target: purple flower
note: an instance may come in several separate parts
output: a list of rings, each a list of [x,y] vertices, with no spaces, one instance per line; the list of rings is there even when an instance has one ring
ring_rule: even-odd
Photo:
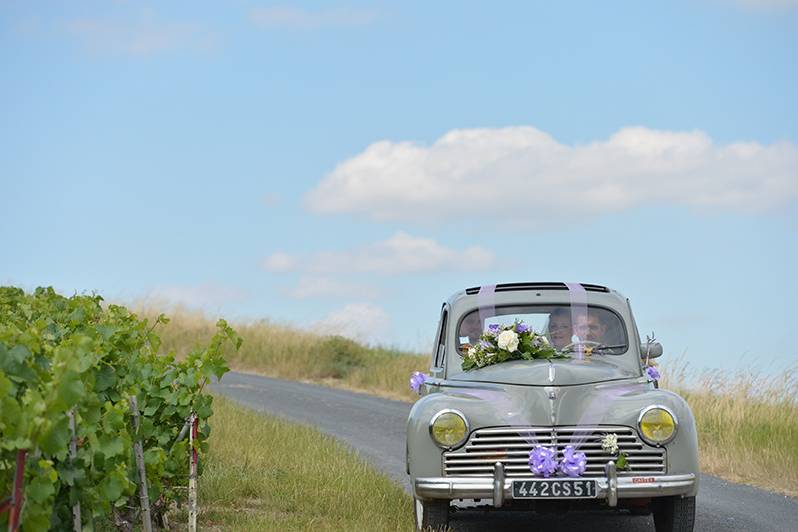
[[[649,366],[645,368],[645,372],[647,376],[649,381],[653,381],[661,379],[661,375],[657,368],[653,366]]]
[[[529,453],[529,465],[530,469],[533,473],[547,478],[552,475],[557,471],[557,465],[556,450],[552,447],[546,447],[538,445]]]
[[[498,333],[500,329],[500,325],[498,324],[492,324],[488,326],[488,332],[494,334]]]
[[[484,349],[491,349],[493,348],[493,344],[485,340],[480,340],[479,345],[481,347]]]
[[[530,330],[528,325],[524,324],[523,322],[519,322],[516,326],[516,331],[517,333],[521,333],[526,332]]]
[[[570,477],[579,477],[585,472],[587,460],[584,452],[575,452],[572,446],[568,444],[563,451],[563,458],[560,464],[560,471],[564,474]]]
[[[416,393],[420,394],[420,390],[422,385],[426,382],[426,375],[418,371],[411,373],[410,382],[410,388]]]

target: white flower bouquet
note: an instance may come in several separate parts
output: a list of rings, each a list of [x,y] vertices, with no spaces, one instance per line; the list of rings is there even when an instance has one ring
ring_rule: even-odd
[[[467,350],[463,357],[462,368],[465,371],[511,360],[525,360],[559,358],[566,358],[567,356],[557,351],[548,341],[546,337],[533,331],[532,328],[520,321],[516,321],[511,325],[503,325],[493,324],[481,335],[478,343]]]

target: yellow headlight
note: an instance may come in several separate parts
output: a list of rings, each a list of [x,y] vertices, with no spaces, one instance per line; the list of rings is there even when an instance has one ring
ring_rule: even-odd
[[[449,410],[444,410],[435,415],[430,426],[430,432],[433,439],[439,446],[447,448],[455,447],[460,444],[466,439],[468,432],[468,427],[464,418],[460,413]]]
[[[662,444],[666,443],[672,439],[676,433],[677,425],[676,419],[671,412],[663,407],[649,407],[641,413],[638,424],[642,437],[648,442],[654,444]]]

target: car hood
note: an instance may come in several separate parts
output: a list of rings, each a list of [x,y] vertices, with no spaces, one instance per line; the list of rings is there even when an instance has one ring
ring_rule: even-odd
[[[600,356],[595,355],[582,360],[571,359],[561,360],[535,360],[531,361],[519,360],[506,362],[485,367],[454,375],[448,379],[455,381],[462,381],[541,386],[563,386],[585,384],[638,377],[640,373],[621,366],[607,359],[608,355]]]
[[[621,425],[635,427],[642,408],[653,404],[669,406],[680,417],[684,411],[681,398],[671,392],[652,388],[652,384],[642,379],[637,378],[570,386],[533,386],[448,380],[440,382],[439,387],[416,403],[414,407],[418,413],[422,410],[427,412],[422,416],[428,420],[436,413],[444,409],[452,409],[463,413],[472,429],[488,427],[517,426]]]

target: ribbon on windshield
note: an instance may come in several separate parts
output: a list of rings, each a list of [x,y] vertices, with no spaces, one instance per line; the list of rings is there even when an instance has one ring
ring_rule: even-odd
[[[620,385],[615,385],[610,388],[597,390],[597,397],[591,399],[582,413],[576,425],[577,427],[596,426],[604,425],[609,419],[610,410],[617,406],[616,399],[625,395],[633,393],[639,389],[636,384],[622,384]],[[575,431],[568,443],[578,450],[591,434],[591,431]]]
[[[495,292],[496,284],[486,285],[480,287],[477,298],[479,309],[478,308],[482,331],[480,332],[484,332],[486,327],[486,320],[495,316]]]
[[[482,400],[484,404],[489,406],[492,411],[491,418],[496,421],[497,425],[511,427],[519,429],[518,435],[531,445],[536,445],[540,443],[534,430],[522,430],[526,428],[532,429],[542,427],[540,423],[535,424],[534,413],[530,408],[529,398],[526,390],[520,391],[514,391],[510,389],[499,391],[484,389],[470,389],[461,391],[464,396],[471,397]]]
[[[537,437],[534,429],[548,427],[548,423],[541,423],[540,417],[535,416],[531,408],[530,397],[527,391],[514,391],[509,389],[498,391],[483,389],[462,390],[464,395],[481,400],[492,409],[491,417],[499,425],[517,428],[519,437],[531,445],[542,443]],[[637,384],[618,384],[596,390],[596,395],[592,397],[573,426],[577,427],[594,428],[607,424],[611,420],[611,416],[617,406],[617,399],[639,391]],[[576,430],[566,443],[578,450],[589,438],[593,438],[602,431]],[[534,406],[543,407],[542,402]],[[556,410],[561,406],[558,400]]]
[[[576,343],[575,348],[572,352],[576,358],[580,360],[584,358],[584,347],[582,343],[586,338],[580,337],[578,333],[582,326],[587,324],[587,317],[588,313],[587,302],[587,293],[583,286],[579,283],[565,283],[569,291],[572,332],[571,342]]]
[[[512,394],[507,391],[499,392],[478,389],[468,391],[468,395],[480,398],[493,408],[493,417],[508,426],[518,427],[533,426],[532,414],[524,400],[524,394]],[[483,333],[485,331],[487,320],[496,316],[495,301],[495,284],[481,286],[477,296],[479,316]],[[518,433],[530,444],[537,444],[538,440],[534,435],[534,431]]]

